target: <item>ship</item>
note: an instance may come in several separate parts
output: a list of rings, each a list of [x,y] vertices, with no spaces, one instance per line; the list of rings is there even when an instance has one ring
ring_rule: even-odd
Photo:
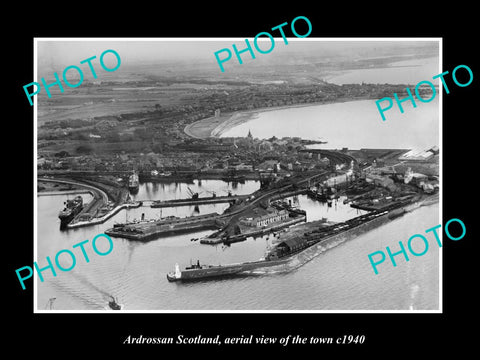
[[[83,200],[81,196],[77,196],[72,200],[68,200],[64,203],[65,205],[64,210],[60,211],[58,216],[61,221],[61,227],[65,226],[72,221],[75,216],[82,210],[83,206]]]
[[[134,170],[132,174],[132,175],[129,176],[128,185],[129,191],[133,193],[137,192],[139,188],[139,179],[138,175]]]
[[[228,276],[239,275],[261,269],[280,266],[284,268],[296,259],[303,263],[314,257],[318,254],[318,246],[327,242],[333,242],[340,243],[367,232],[392,220],[421,205],[420,203],[413,203],[402,202],[356,217],[341,223],[327,224],[323,219],[316,222],[319,226],[312,231],[306,232],[298,231],[291,236],[287,235],[268,250],[263,258],[257,261],[224,265],[200,265],[200,261],[180,271],[179,265],[175,263],[175,271],[167,273],[167,280],[171,282],[176,281],[190,281]]]
[[[117,299],[110,295],[110,300],[105,308],[105,310],[121,310],[125,307],[123,305],[118,303]]]

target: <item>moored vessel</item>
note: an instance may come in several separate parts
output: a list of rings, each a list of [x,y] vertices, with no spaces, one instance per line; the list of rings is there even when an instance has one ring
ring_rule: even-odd
[[[83,199],[81,196],[77,196],[72,200],[68,200],[64,203],[65,205],[64,210],[60,211],[58,216],[61,221],[61,227],[65,226],[72,221],[75,216],[82,210],[83,206]]]
[[[129,176],[128,185],[129,191],[133,193],[138,191],[139,189],[139,179],[138,175],[136,171],[133,171],[132,175]]]

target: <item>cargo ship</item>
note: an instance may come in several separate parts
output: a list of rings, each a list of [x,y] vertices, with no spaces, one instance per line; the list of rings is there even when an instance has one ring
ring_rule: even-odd
[[[83,206],[83,200],[81,196],[77,196],[72,200],[68,200],[64,203],[65,205],[64,210],[60,211],[58,216],[61,221],[61,226],[62,228],[72,221],[75,216],[82,210]]]
[[[138,175],[134,170],[132,174],[132,175],[129,176],[128,185],[129,191],[133,193],[138,192],[139,188],[139,179]]]
[[[188,281],[235,275],[246,274],[256,270],[279,266],[286,269],[301,265],[318,255],[318,246],[327,243],[340,243],[369,231],[388,222],[422,205],[418,203],[397,203],[383,209],[373,211],[367,214],[356,217],[341,223],[329,224],[321,220],[296,227],[294,231],[283,233],[278,242],[266,252],[265,257],[257,261],[224,265],[201,265],[198,263],[180,270],[178,264],[175,265],[175,271],[167,273],[168,281]],[[310,229],[314,226],[313,230],[306,232],[302,229]]]

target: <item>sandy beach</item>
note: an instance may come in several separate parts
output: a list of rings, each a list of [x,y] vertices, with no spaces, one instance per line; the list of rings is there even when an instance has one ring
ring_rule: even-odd
[[[303,107],[323,105],[330,103],[331,102],[323,102],[321,103],[305,103],[292,105],[288,105],[239,111],[217,117],[211,117],[200,120],[188,125],[184,128],[184,132],[191,137],[199,139],[204,139],[210,137],[220,137],[222,134],[235,127],[258,117],[261,113],[285,109]],[[335,102],[343,102],[347,100],[337,101]]]
[[[251,111],[242,111],[216,117],[211,117],[197,121],[184,127],[184,132],[191,137],[199,139],[204,139],[210,137],[220,137],[222,133],[232,128],[258,116],[259,110]]]

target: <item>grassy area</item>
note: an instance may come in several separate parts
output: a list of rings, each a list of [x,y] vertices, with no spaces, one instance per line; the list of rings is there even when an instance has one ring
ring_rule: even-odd
[[[42,182],[40,179],[37,184],[37,191],[40,192],[48,192],[61,191],[78,190],[82,188],[75,186],[71,184],[56,183],[50,182]]]

